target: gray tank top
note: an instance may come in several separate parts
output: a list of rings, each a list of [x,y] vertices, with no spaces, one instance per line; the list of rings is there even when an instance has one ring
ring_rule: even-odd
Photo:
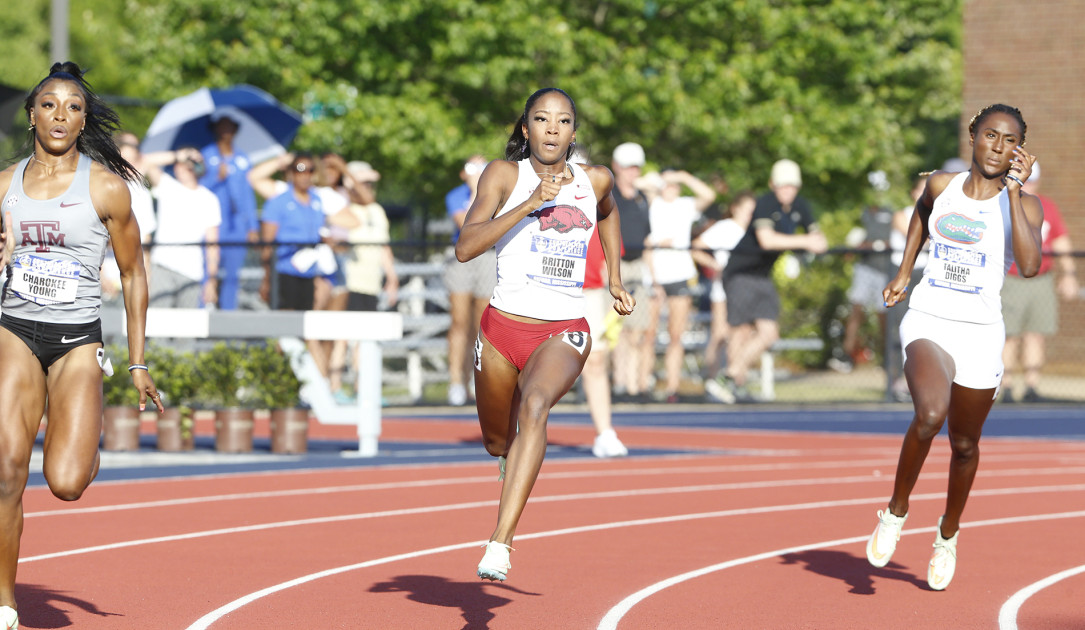
[[[67,191],[55,198],[46,200],[31,199],[23,190],[22,181],[29,157],[18,163],[0,211],[11,214],[16,242],[2,296],[2,310],[6,315],[32,320],[55,323],[87,323],[98,319],[101,304],[100,269],[106,252],[108,232],[93,205],[90,192],[90,175],[92,159],[80,153],[74,178]]]

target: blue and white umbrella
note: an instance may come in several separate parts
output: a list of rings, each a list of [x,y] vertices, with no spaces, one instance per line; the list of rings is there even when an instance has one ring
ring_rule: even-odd
[[[141,145],[143,152],[173,150],[186,146],[201,148],[213,142],[212,119],[225,114],[240,125],[234,141],[234,149],[246,154],[253,163],[258,163],[285,152],[301,125],[302,117],[264,91],[252,86],[244,84],[222,89],[202,88],[190,94],[171,100],[158,111],[149,128]]]

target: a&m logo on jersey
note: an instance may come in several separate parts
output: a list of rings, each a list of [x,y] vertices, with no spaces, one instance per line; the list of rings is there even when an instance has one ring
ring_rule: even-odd
[[[567,233],[577,228],[587,230],[592,228],[593,224],[582,210],[574,206],[566,205],[556,205],[542,208],[528,215],[539,219],[540,231],[552,229],[563,234]]]
[[[958,213],[949,213],[939,218],[935,225],[936,231],[945,238],[951,241],[964,244],[974,244],[982,240],[987,225],[981,221],[973,220]]]
[[[21,235],[20,247],[35,246],[38,253],[49,252],[51,246],[64,247],[65,234],[60,231],[60,221],[24,221],[19,224]]]

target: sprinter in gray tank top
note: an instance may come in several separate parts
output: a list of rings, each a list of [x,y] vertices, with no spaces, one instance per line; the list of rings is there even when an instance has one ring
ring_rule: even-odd
[[[0,479],[0,627],[19,627],[14,594],[20,534],[23,526],[22,496],[28,477],[28,464],[42,417],[48,408],[43,470],[52,493],[62,500],[77,500],[98,473],[102,409],[102,376],[99,271],[107,243],[110,239],[121,274],[129,337],[130,373],[137,391],[139,409],[144,409],[148,399],[162,412],[158,392],[144,363],[144,337],[148,291],[138,225],[132,215],[130,195],[126,182],[140,176],[121,156],[112,138],[119,119],[88,87],[76,63],[54,63],[49,75],[30,92],[25,103],[33,154],[0,173],[0,246],[0,266],[6,270],[0,317]]]

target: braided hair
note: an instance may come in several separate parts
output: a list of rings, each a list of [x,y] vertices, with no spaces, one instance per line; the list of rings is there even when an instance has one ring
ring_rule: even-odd
[[[1020,146],[1024,146],[1027,126],[1019,109],[1005,104],[993,104],[979,110],[972,118],[969,124],[968,130],[970,135],[974,135],[977,126],[989,115],[995,113],[1004,113],[1014,118],[1019,123],[1021,130]]]
[[[567,93],[556,87],[540,88],[528,98],[521,116],[514,126],[506,147],[506,160],[517,161],[530,157],[530,149],[528,141],[523,132],[523,127],[528,123],[529,113],[534,104],[543,96],[552,92],[559,93],[568,100],[572,109],[574,120],[574,131],[578,126],[579,122],[574,101]],[[571,143],[567,151],[566,160],[570,160],[575,152],[575,143]]]
[[[121,156],[119,149],[114,139],[114,134],[120,130],[119,117],[92,89],[83,76],[84,72],[75,62],[55,62],[50,69],[49,74],[30,91],[25,100],[24,107],[29,121],[31,111],[37,98],[47,83],[53,80],[69,81],[75,83],[83,93],[86,104],[85,115],[85,127],[78,137],[76,143],[77,150],[102,164],[127,181],[140,181],[141,176],[137,169]],[[32,150],[34,146],[34,131],[32,127],[28,132],[27,146]]]

